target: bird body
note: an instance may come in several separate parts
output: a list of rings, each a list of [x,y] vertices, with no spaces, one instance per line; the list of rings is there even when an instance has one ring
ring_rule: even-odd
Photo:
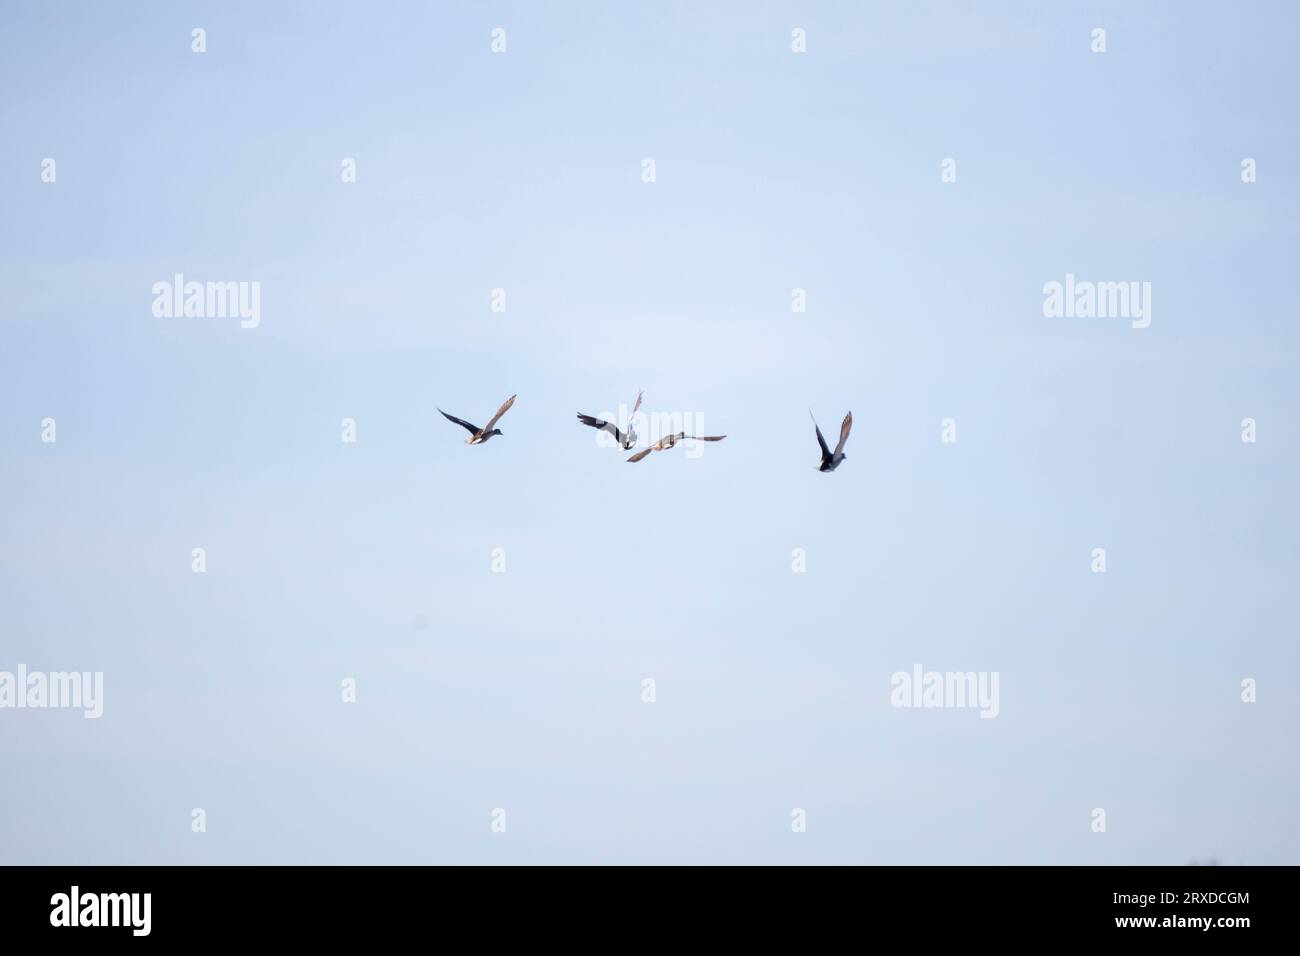
[[[605,431],[613,435],[620,447],[624,450],[629,450],[635,446],[637,440],[633,419],[639,409],[644,392],[639,392],[638,397],[632,410],[628,417],[626,433],[622,432],[613,423],[581,413],[577,413],[577,418],[582,424]]]
[[[444,417],[468,430],[471,436],[465,443],[472,445],[478,445],[485,442],[495,435],[504,434],[495,425],[514,403],[517,395],[513,395],[505,401],[486,425],[481,428],[438,409]]]
[[[821,461],[818,466],[818,470],[824,473],[834,471],[847,456],[843,452],[852,424],[852,415],[851,410],[845,417],[842,423],[839,441],[833,453],[829,448],[813,417],[816,435],[822,454]]]
[[[639,462],[653,452],[673,448],[679,441],[688,439],[702,441],[714,442],[723,440],[727,435],[713,436],[691,436],[682,432],[664,436],[646,448],[628,458],[627,462]]]

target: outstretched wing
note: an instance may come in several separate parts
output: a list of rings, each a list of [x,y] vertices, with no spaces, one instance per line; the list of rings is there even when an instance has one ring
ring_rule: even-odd
[[[635,445],[637,439],[637,435],[634,429],[634,420],[642,402],[643,395],[643,391],[639,389],[637,398],[632,410],[627,419],[628,431],[624,444],[625,448],[629,448]]]
[[[591,427],[607,431],[613,435],[620,444],[625,444],[625,437],[617,428],[613,423],[598,419],[592,416],[580,413],[576,414],[580,422]]]
[[[695,436],[683,435],[682,438],[687,439],[701,441],[707,441],[711,442],[723,440],[727,435],[715,436]]]
[[[480,431],[478,427],[464,420],[451,415],[440,409],[438,409],[441,414],[449,420],[467,429],[473,435],[477,435]]]
[[[829,461],[832,456],[828,446],[813,416],[810,411],[810,417],[814,422],[817,440],[820,445],[823,461]]]
[[[499,420],[511,407],[515,401],[516,395],[512,395],[509,399],[504,402],[484,428],[483,432],[490,432]]]
[[[839,455],[842,451],[845,445],[852,426],[852,415],[851,410],[845,417],[842,423],[840,435],[838,443],[835,449],[835,455]]]
[[[628,462],[638,462],[643,459],[657,448],[653,445],[634,454],[627,459]]]

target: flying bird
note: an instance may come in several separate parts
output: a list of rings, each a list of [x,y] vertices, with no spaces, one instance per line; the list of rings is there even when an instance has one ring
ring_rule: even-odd
[[[636,453],[628,458],[627,462],[637,462],[648,456],[651,452],[665,450],[672,448],[681,440],[686,439],[714,442],[723,440],[727,435],[713,436],[688,436],[684,432],[665,436],[641,451]]]
[[[620,446],[625,450],[629,450],[635,446],[638,437],[633,429],[633,419],[639,408],[642,400],[643,392],[639,391],[637,400],[628,418],[628,431],[624,434],[613,423],[598,419],[592,416],[580,413],[577,414],[578,420],[585,425],[606,431],[613,435]]]
[[[438,411],[447,419],[465,428],[471,433],[471,437],[467,440],[467,444],[475,445],[483,443],[495,435],[504,434],[501,430],[494,427],[501,418],[512,406],[517,396],[513,395],[503,403],[488,423],[481,428],[466,421],[449,414],[439,408]]]
[[[817,439],[821,449],[822,458],[817,470],[823,472],[830,472],[836,469],[847,456],[843,452],[852,424],[852,415],[851,410],[843,420],[838,443],[833,453],[830,450],[814,418],[813,418]]]

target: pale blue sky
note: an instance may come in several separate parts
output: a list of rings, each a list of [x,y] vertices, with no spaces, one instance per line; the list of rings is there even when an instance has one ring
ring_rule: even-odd
[[[1295,4],[461,3],[5,5],[0,46],[0,670],[103,670],[105,715],[0,710],[0,863],[454,862],[1271,863],[1300,863],[1297,626],[1300,332],[1296,332],[1298,27]],[[629,402],[641,386],[650,410],[693,412],[728,439],[692,461],[676,450],[630,466],[572,418]],[[889,675],[913,666],[1000,673],[1000,715],[891,709]],[[262,325],[152,317],[150,285],[174,275],[262,283]],[[1153,323],[1043,318],[1042,285],[1065,277],[1152,282]],[[856,426],[840,471],[818,475],[809,406],[830,434],[849,408]],[[517,391],[502,437],[476,449],[434,407],[480,422]],[[508,53],[489,53],[491,28],[507,29]],[[339,183],[342,158],[357,158],[358,183]],[[207,548],[208,573],[190,573],[191,548]],[[1258,703],[1239,702],[1241,678],[1258,680]],[[342,678],[358,680],[358,703],[339,703]],[[190,53],[192,27],[207,28],[208,53]],[[208,833],[190,833],[190,808],[207,810]],[[1240,183],[1242,157],[1258,160],[1258,183]],[[507,809],[507,833],[489,833],[491,808]],[[1089,572],[1092,548],[1107,548],[1107,574]],[[808,313],[790,313],[794,286],[808,289]],[[794,26],[808,30],[808,53],[789,52]],[[1090,832],[1091,808],[1107,809],[1108,833]],[[338,440],[346,416],[358,419],[358,444]],[[508,289],[507,314],[487,309],[496,286]],[[957,419],[958,442],[939,442],[942,418]],[[793,807],[808,810],[808,833],[790,832]],[[1258,420],[1258,443],[1239,441],[1245,416]],[[58,443],[40,443],[44,417],[57,419]],[[640,703],[642,678],[657,680],[657,703]],[[642,157],[656,159],[658,182],[640,182]],[[944,157],[957,159],[957,183],[939,182]],[[42,158],[56,158],[57,183],[40,182]],[[505,548],[508,572],[491,573],[491,549]],[[791,573],[793,548],[807,550],[808,573]],[[1088,50],[1096,26],[1107,29],[1107,53]]]

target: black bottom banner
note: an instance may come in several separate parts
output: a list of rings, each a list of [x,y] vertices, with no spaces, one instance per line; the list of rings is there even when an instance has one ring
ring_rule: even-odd
[[[895,868],[681,868],[159,867],[11,867],[1,870],[0,918],[8,941],[100,943],[155,940],[174,944],[286,939],[340,942],[402,941],[418,930],[486,930],[495,942],[514,933],[535,943],[557,940],[628,941],[688,931],[695,940],[712,936],[804,943],[828,942],[846,932],[865,937],[912,935],[917,942],[1124,938],[1146,946],[1202,940],[1218,945],[1291,936],[1282,904],[1296,873],[1290,868],[1200,867],[1138,868],[1007,867]]]

